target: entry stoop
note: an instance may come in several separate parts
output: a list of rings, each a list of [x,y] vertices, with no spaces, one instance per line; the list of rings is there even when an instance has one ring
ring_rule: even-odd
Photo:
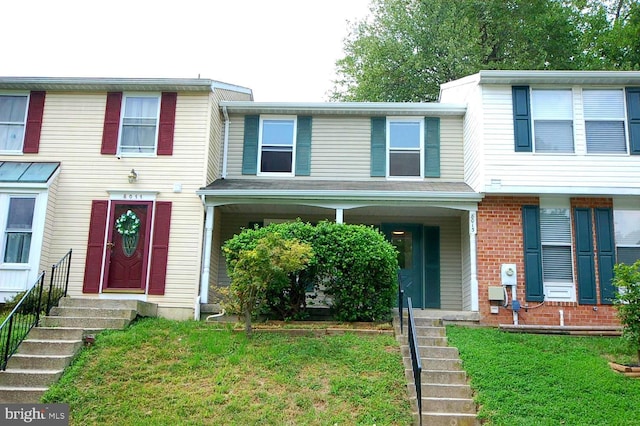
[[[446,331],[441,318],[415,318],[417,337],[422,366],[422,425],[445,426],[476,426],[480,424],[476,416],[476,408],[471,389],[467,382],[467,377],[462,365],[457,348],[447,346]],[[407,319],[404,318],[405,329],[403,334],[399,333],[399,320],[396,316],[394,320],[396,336],[401,345],[408,390],[417,424],[417,410],[416,395],[409,347],[407,342],[408,334],[406,329]]]
[[[99,332],[105,329],[125,329],[137,315],[146,316],[156,316],[157,305],[133,300],[108,300],[75,298],[65,297],[60,300],[60,306],[51,309],[50,315],[41,319],[40,324],[32,329],[27,337],[20,345],[17,351],[9,360],[5,371],[0,371],[0,403],[37,403],[50,385],[56,382],[81,348],[85,337]]]

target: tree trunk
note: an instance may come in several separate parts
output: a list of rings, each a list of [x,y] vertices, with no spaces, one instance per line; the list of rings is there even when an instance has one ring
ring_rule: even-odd
[[[244,311],[245,329],[246,336],[250,338],[252,334],[251,313],[249,309],[245,307]]]

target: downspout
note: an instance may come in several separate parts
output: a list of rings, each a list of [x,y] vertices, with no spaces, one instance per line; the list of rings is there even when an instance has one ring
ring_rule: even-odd
[[[223,157],[222,174],[220,178],[225,179],[227,174],[227,160],[228,156],[229,130],[229,118],[226,106],[222,106],[222,110],[225,122],[224,125],[224,129],[223,152]]]

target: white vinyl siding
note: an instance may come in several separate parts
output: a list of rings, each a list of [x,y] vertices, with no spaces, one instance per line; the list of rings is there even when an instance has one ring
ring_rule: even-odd
[[[27,115],[28,99],[28,95],[10,95],[0,94],[0,152],[13,152],[18,153],[22,151],[25,131],[25,127]]]
[[[614,210],[614,223],[615,233],[616,255],[616,263],[632,264],[640,258],[640,210]]]
[[[587,153],[627,153],[627,147],[625,133],[625,117],[624,94],[623,90],[619,89],[614,89],[610,90],[583,90],[583,102],[586,137]]]
[[[542,249],[542,263],[545,300],[574,301],[575,297],[573,281],[572,242],[570,208],[540,208],[540,226]]]
[[[533,122],[533,128],[535,152],[556,153],[574,153],[572,90],[545,90],[533,89],[531,96],[531,106]]]

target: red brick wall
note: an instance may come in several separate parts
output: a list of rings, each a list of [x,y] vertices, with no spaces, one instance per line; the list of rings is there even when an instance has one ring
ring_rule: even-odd
[[[519,316],[519,324],[536,325],[560,325],[560,309],[564,314],[564,324],[568,326],[603,325],[618,325],[615,308],[609,305],[581,305],[576,302],[547,302],[543,303],[525,302],[522,216],[521,205],[539,205],[538,197],[516,196],[486,196],[478,207],[477,222],[478,226],[477,239],[477,269],[479,296],[479,308],[483,324],[513,324],[512,310],[501,307],[501,302],[489,302],[488,297],[488,286],[501,286],[500,271],[502,263],[514,263],[517,269],[517,298],[522,306]],[[612,207],[612,200],[606,198],[571,198],[571,207]],[[490,304],[500,305],[499,314],[490,314]],[[507,297],[511,299],[510,288]],[[593,232],[595,247],[595,228]],[[597,253],[595,263],[597,270]]]

